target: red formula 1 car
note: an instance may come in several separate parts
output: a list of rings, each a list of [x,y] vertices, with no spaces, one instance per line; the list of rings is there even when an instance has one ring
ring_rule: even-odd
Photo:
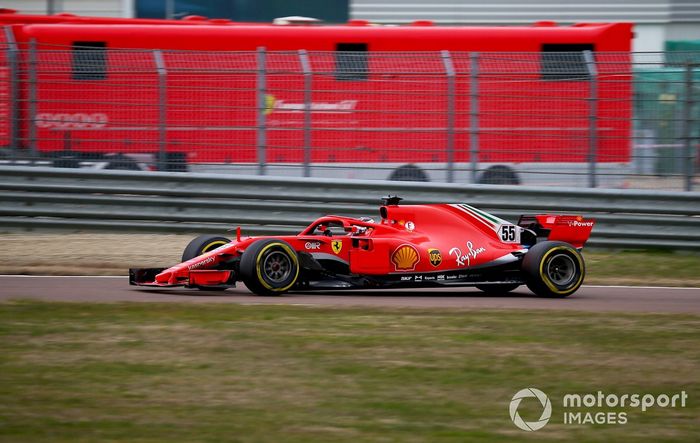
[[[582,285],[585,272],[584,260],[579,252],[590,235],[595,221],[572,215],[547,215],[521,216],[517,225],[465,204],[399,205],[400,197],[386,197],[379,211],[381,219],[324,216],[313,222],[298,235],[290,236],[241,238],[239,228],[236,240],[206,234],[191,241],[183,253],[182,262],[169,268],[130,269],[130,284],[155,287],[182,286],[203,289],[226,289],[241,281],[253,292],[260,295],[277,295],[292,290],[315,290],[463,286],[474,286],[488,293],[505,293],[525,284],[537,295],[548,297],[567,297]]]

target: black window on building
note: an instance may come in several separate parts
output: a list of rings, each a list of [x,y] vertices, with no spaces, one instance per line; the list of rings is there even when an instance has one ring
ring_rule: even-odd
[[[542,44],[541,65],[542,78],[545,80],[567,80],[571,81],[582,80],[590,80],[589,72],[584,55],[584,51],[594,51],[594,44]]]
[[[338,43],[336,46],[336,54],[335,58],[336,70],[336,80],[351,81],[356,81],[367,80],[369,72],[368,59],[368,45],[365,43]]]
[[[106,80],[107,74],[106,43],[98,41],[77,41],[72,43],[72,78],[75,80]]]

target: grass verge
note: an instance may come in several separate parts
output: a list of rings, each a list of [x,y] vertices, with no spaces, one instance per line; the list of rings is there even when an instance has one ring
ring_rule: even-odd
[[[584,250],[584,257],[586,261],[587,270],[586,283],[591,284],[624,285],[674,286],[700,287],[700,255],[689,253],[665,251],[589,251]]]
[[[119,304],[115,305],[19,302],[0,305],[0,441],[125,441],[356,442],[395,441],[399,442],[528,441],[698,441],[700,406],[700,317],[681,315],[633,315],[527,311],[482,311],[331,309],[282,306]],[[690,400],[685,408],[609,409],[629,414],[626,425],[563,425],[563,394],[597,392],[671,394],[685,390]],[[548,394],[553,404],[552,420],[543,430],[528,433],[517,429],[510,420],[507,407],[515,391],[535,386]],[[537,404],[524,404],[524,419],[537,420]]]

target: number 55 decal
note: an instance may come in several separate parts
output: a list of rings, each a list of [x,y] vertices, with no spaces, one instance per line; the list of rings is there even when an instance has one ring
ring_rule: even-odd
[[[511,224],[502,224],[499,228],[499,236],[501,240],[505,243],[520,243],[520,235],[521,231],[519,227],[515,225]]]

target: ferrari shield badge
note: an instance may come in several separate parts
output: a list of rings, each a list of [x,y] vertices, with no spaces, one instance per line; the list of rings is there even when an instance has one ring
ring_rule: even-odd
[[[331,244],[333,252],[336,254],[339,254],[342,249],[342,245],[343,246],[342,240],[333,240]]]

